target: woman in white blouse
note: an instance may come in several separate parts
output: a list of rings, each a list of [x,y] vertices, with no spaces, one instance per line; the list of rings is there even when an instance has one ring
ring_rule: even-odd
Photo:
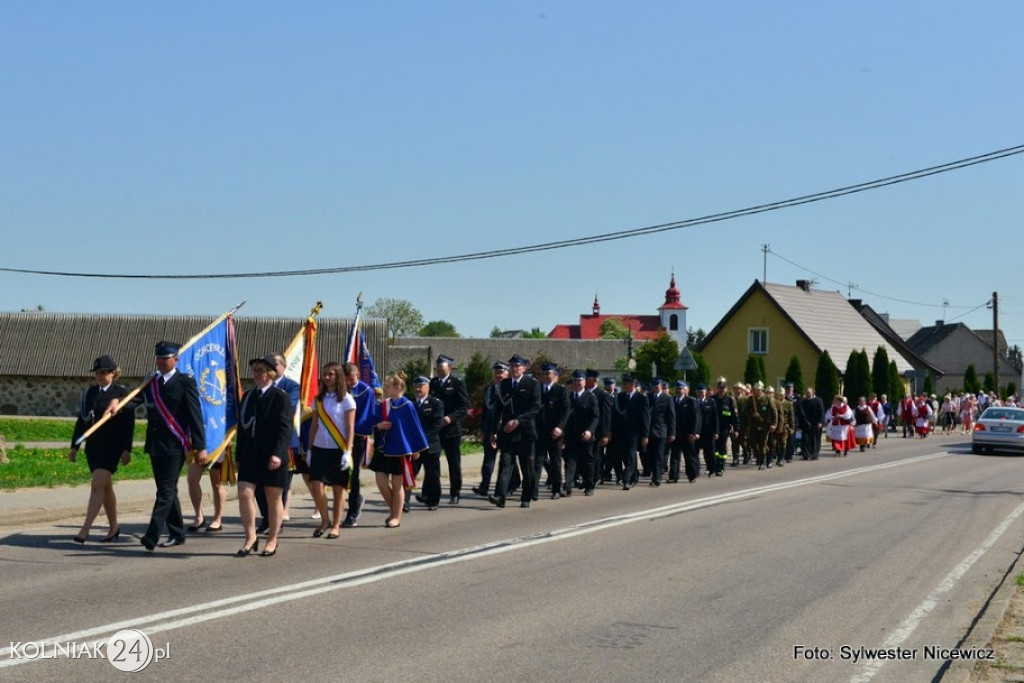
[[[320,390],[314,403],[309,439],[311,446],[309,467],[310,471],[310,489],[321,520],[320,528],[313,532],[313,537],[339,538],[345,491],[348,486],[352,468],[351,441],[354,435],[354,428],[356,405],[342,378],[342,366],[338,363],[332,362],[325,365],[321,371]],[[332,516],[328,516],[325,486],[331,486],[333,497]]]

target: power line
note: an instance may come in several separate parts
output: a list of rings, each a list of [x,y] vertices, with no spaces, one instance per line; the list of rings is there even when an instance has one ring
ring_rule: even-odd
[[[767,251],[777,258],[785,262],[820,278],[841,286],[846,287],[850,290],[855,290],[870,296],[889,300],[910,305],[926,307],[949,308],[971,308],[967,305],[935,304],[911,301],[865,290],[855,283],[849,281],[845,282],[840,281],[806,267],[787,258],[770,249]]]
[[[898,184],[969,167],[1024,153],[1024,145],[1018,145],[888,177],[788,199],[679,221],[589,236],[530,245],[448,256],[362,265],[292,270],[237,273],[185,274],[123,274],[75,272],[4,267],[0,267],[0,272],[82,278],[166,280],[264,278],[335,274],[427,266],[496,258],[633,238],[739,218],[827,200]]]

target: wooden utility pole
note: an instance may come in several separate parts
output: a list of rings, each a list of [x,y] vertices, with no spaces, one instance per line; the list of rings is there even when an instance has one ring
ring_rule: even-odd
[[[999,393],[999,346],[998,342],[999,336],[998,305],[998,292],[993,292],[992,302],[993,316],[993,373],[995,389],[997,396]]]

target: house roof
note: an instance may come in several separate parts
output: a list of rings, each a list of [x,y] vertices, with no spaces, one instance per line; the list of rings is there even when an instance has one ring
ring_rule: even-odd
[[[854,309],[878,331],[890,344],[898,349],[903,356],[911,360],[913,365],[918,368],[926,368],[934,375],[942,377],[944,371],[930,363],[912,349],[901,335],[891,326],[887,315],[879,314],[869,305],[863,303],[859,300],[848,300]]]
[[[599,314],[595,315],[581,315],[579,325],[560,324],[554,327],[548,335],[551,339],[596,340],[601,339],[600,330],[602,323],[609,319],[617,319],[632,331],[633,338],[637,340],[648,340],[656,338],[661,328],[661,318],[656,315]]]
[[[0,376],[89,377],[93,359],[102,354],[113,355],[126,377],[140,377],[153,370],[153,344],[161,340],[184,342],[210,324],[216,316],[113,315],[99,314],[0,313]],[[235,315],[238,356],[242,362],[275,351],[282,351],[301,328],[307,318],[257,318]],[[342,357],[352,319],[322,318],[318,319],[318,357],[324,362]],[[387,344],[387,321],[362,319],[368,346],[378,368],[384,367]]]
[[[872,354],[877,347],[883,346],[901,374],[914,369],[914,365],[874,327],[850,305],[840,293],[771,283],[765,283],[755,280],[723,318],[706,336],[698,347],[698,351],[703,350],[748,299],[756,293],[761,292],[819,353],[827,349],[837,367],[845,363],[851,352],[863,349]]]

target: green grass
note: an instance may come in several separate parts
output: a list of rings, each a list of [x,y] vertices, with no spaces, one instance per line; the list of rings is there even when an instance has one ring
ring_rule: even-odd
[[[84,452],[79,452],[76,463],[70,463],[67,459],[68,449],[28,449],[21,447],[8,448],[9,464],[0,464],[0,490],[10,490],[22,488],[68,486],[87,484],[90,480],[91,476]],[[141,448],[134,448],[132,454],[132,462],[128,465],[119,465],[114,480],[147,479],[153,477],[149,458],[143,454]]]
[[[1016,579],[1016,584],[1019,586],[1024,586],[1024,574],[1020,574]]]
[[[0,418],[0,431],[9,446],[20,443],[43,442],[65,442],[70,443],[74,428],[74,420],[63,418],[26,418],[22,419]],[[135,426],[135,441],[143,441],[145,437],[145,422],[137,420]]]

